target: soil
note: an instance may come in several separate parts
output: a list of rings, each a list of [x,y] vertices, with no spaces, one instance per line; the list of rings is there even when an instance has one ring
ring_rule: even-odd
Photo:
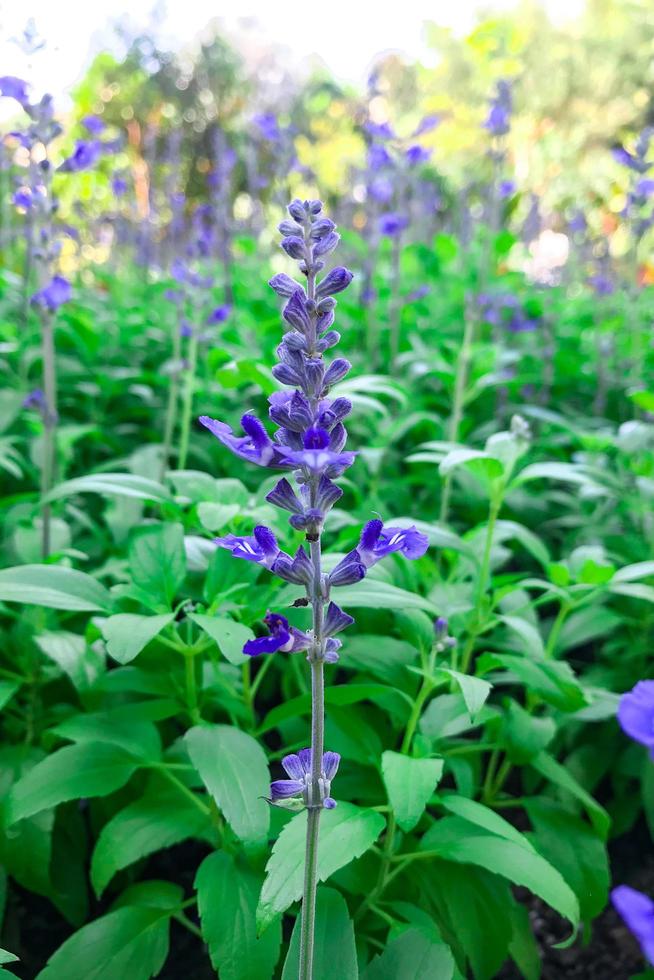
[[[566,925],[555,913],[528,892],[519,889],[519,897],[527,905],[543,963],[542,980],[630,980],[646,968],[638,945],[610,904],[594,923],[591,937],[586,944],[581,940],[569,949],[554,949],[555,944],[566,938]],[[3,936],[3,944],[21,954],[21,962],[9,966],[20,980],[33,980],[51,955],[70,933],[70,927],[46,900],[13,885]],[[654,896],[654,848],[645,825],[638,824],[631,833],[613,842],[610,848],[611,864],[614,881],[629,885]],[[158,980],[216,980],[205,950],[196,937],[174,920],[171,925],[170,953]],[[207,849],[198,844],[188,843],[163,852],[147,863],[147,877],[179,881],[187,893],[191,893],[193,874]],[[511,964],[506,964],[495,980],[523,980],[522,974]],[[17,947],[18,935],[29,938],[29,949]],[[99,904],[91,910],[94,917],[107,911],[107,906]],[[86,980],[71,974],[70,980]]]

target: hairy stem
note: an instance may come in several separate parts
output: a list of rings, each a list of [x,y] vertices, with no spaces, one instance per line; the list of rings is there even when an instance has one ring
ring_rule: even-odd
[[[177,470],[183,470],[186,466],[192,417],[193,399],[197,361],[198,340],[195,330],[189,341],[188,354],[188,359],[182,403],[182,409],[180,439],[177,466]]]
[[[41,494],[42,504],[41,519],[42,523],[41,534],[41,552],[44,559],[51,553],[51,505],[44,502],[52,487],[55,474],[56,447],[57,402],[56,370],[54,336],[52,316],[49,312],[44,312],[42,322],[43,391],[45,402],[43,412],[44,423],[41,471]]]
[[[464,310],[464,333],[456,368],[452,413],[449,420],[448,429],[448,441],[453,442],[458,442],[460,426],[463,416],[464,401],[468,378],[475,324],[470,301],[466,299]],[[452,474],[448,472],[443,481],[440,511],[440,520],[443,524],[448,522],[452,480]]]

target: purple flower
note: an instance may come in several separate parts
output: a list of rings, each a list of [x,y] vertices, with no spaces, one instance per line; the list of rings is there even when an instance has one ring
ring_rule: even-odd
[[[63,172],[79,172],[84,171],[90,168],[96,163],[102,152],[102,144],[96,140],[78,140],[72,154],[60,165],[59,170]]]
[[[82,124],[87,131],[93,136],[98,136],[103,132],[106,127],[105,123],[98,115],[88,115],[81,120]]]
[[[638,940],[644,955],[650,964],[654,965],[654,901],[646,895],[626,885],[622,885],[613,889],[611,893],[611,900],[615,908],[630,930]]]
[[[615,289],[615,284],[610,277],[602,273],[598,273],[588,278],[589,284],[597,295],[610,295],[614,293]]]
[[[364,127],[369,135],[374,138],[381,139],[395,139],[395,134],[391,125],[387,122],[380,124],[372,122],[367,122]]]
[[[111,186],[114,196],[121,197],[127,192],[128,186],[126,180],[119,175],[114,175],[111,180]]]
[[[374,200],[385,205],[392,200],[394,193],[393,181],[387,176],[380,176],[375,177],[371,182],[368,189],[370,197]]]
[[[416,144],[409,147],[406,151],[406,159],[410,166],[414,166],[428,162],[432,154],[432,150],[423,147],[418,144]]]
[[[2,76],[0,79],[0,96],[12,98],[22,104],[28,103],[27,82],[24,81],[14,76]]]
[[[502,180],[498,186],[498,192],[500,199],[505,199],[513,195],[516,189],[516,185],[514,181],[510,180]]]
[[[59,307],[70,300],[72,295],[72,291],[70,283],[64,278],[60,276],[54,276],[50,282],[43,288],[32,295],[31,302],[35,305],[43,307],[51,312],[55,312]]]
[[[343,452],[334,449],[334,434],[329,433],[324,429],[315,427],[307,430],[303,438],[303,449],[295,450],[284,447],[278,448],[287,463],[315,474],[323,473],[332,478],[339,475],[354,462],[356,452]]]
[[[259,131],[260,135],[265,139],[272,142],[279,140],[281,133],[277,119],[273,113],[268,112],[255,115],[252,120],[253,123]]]
[[[374,172],[388,166],[392,163],[392,159],[388,151],[384,146],[377,144],[373,144],[369,147],[368,154],[368,169]]]
[[[380,519],[374,519],[366,524],[363,528],[357,550],[364,565],[369,568],[387,555],[394,552],[400,552],[409,559],[416,559],[425,554],[429,545],[429,538],[414,526],[403,528],[390,526],[386,528]]]
[[[34,409],[43,412],[47,409],[47,404],[43,390],[39,388],[37,388],[29,392],[22,402],[22,407],[26,409]]]
[[[625,733],[634,740],[650,748],[650,753],[654,758],[654,680],[645,680],[638,682],[632,690],[622,695],[619,703],[617,715],[619,723]]]
[[[180,325],[179,332],[179,336],[184,339],[187,339],[193,336],[193,329],[191,325],[187,320],[183,320]]]
[[[437,114],[430,114],[423,117],[423,118],[416,129],[413,134],[414,138],[418,137],[432,131],[441,124],[442,120],[441,116]]]
[[[228,448],[236,455],[257,465],[268,467],[284,466],[284,461],[280,455],[279,447],[274,446],[263,425],[255,416],[246,413],[241,420],[241,424],[247,435],[240,437],[235,436],[230,426],[217,420],[204,416],[199,418],[200,423],[208,429]]]
[[[238,536],[231,534],[213,539],[214,543],[231,551],[234,556],[256,563],[261,564],[270,569],[279,555],[280,551],[274,533],[268,527],[260,525],[254,528],[252,536]]]
[[[217,307],[212,311],[207,320],[207,324],[213,324],[222,323],[226,321],[231,311],[231,304],[224,304]]]
[[[296,652],[308,648],[312,642],[310,637],[290,626],[288,620],[283,616],[279,614],[268,612],[263,620],[269,630],[270,635],[249,640],[244,644],[243,653],[249,656],[257,656],[261,654],[270,653],[278,651],[285,652]]]
[[[650,197],[654,192],[654,179],[650,178],[641,178],[637,183],[635,189],[636,194],[643,197]]]
[[[397,213],[388,213],[380,217],[379,227],[381,234],[391,237],[397,236],[408,227],[409,221],[407,216]]]
[[[337,772],[340,762],[340,757],[338,753],[328,751],[323,754],[318,789],[320,799],[313,801],[311,795],[313,790],[311,777],[312,761],[312,750],[308,748],[300,750],[297,754],[286,755],[282,760],[282,765],[290,779],[278,780],[271,783],[271,802],[276,802],[298,796],[302,796],[305,806],[315,806],[320,805],[328,809],[332,809],[337,805],[335,800],[330,796],[331,788],[331,783]]]
[[[33,201],[32,192],[27,188],[20,188],[13,194],[12,201],[15,206],[28,210],[31,208]]]
[[[497,137],[505,135],[509,132],[512,107],[512,97],[510,84],[505,80],[498,80],[496,88],[496,94],[491,100],[488,114],[483,124],[484,128],[493,136]]]

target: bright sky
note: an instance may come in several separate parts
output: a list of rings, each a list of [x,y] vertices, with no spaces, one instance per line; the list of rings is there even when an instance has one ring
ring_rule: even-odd
[[[470,28],[480,7],[511,8],[518,0],[456,0],[401,0],[400,4],[386,0],[330,0],[326,3],[299,3],[294,0],[230,0],[230,4],[207,0],[105,0],[0,0],[0,74],[17,75],[33,82],[35,96],[47,90],[60,98],[76,82],[96,52],[112,47],[111,23],[120,19],[137,28],[150,27],[170,48],[182,47],[192,41],[212,18],[218,17],[229,30],[240,30],[249,18],[260,25],[259,37],[287,46],[298,61],[317,54],[339,78],[362,84],[375,54],[395,49],[417,58],[428,59],[429,53],[423,40],[423,25],[428,19],[463,33]],[[33,19],[40,34],[48,41],[45,48],[28,58],[10,38],[21,35],[29,18]],[[581,10],[584,0],[541,0],[553,19],[564,20]]]

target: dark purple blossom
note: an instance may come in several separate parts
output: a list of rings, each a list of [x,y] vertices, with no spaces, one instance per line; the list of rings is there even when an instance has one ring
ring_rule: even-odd
[[[364,565],[369,568],[390,553],[400,552],[409,559],[416,559],[425,554],[429,545],[429,538],[414,526],[403,528],[390,526],[385,527],[380,519],[374,519],[366,524],[362,531],[359,544],[357,549]]]
[[[242,437],[235,436],[230,426],[217,420],[204,416],[200,417],[199,421],[227,447],[238,456],[257,465],[266,467],[283,466],[284,463],[280,456],[279,449],[274,446],[261,422],[253,415],[245,414],[240,421],[246,435]]]
[[[276,803],[283,800],[301,796],[306,807],[321,806],[327,809],[332,809],[337,805],[335,800],[330,796],[331,788],[331,783],[337,772],[340,762],[340,754],[333,752],[324,752],[322,759],[321,772],[319,782],[319,800],[311,800],[313,787],[311,781],[312,757],[312,750],[307,748],[301,750],[296,754],[287,755],[282,760],[282,765],[290,779],[272,781],[271,786],[271,802]]]
[[[296,652],[306,649],[310,646],[311,640],[308,635],[297,630],[291,626],[286,618],[279,614],[268,612],[263,620],[269,631],[269,635],[246,641],[242,652],[248,656],[256,656],[267,653],[279,652]]]
[[[20,188],[12,195],[12,201],[15,206],[28,210],[30,209],[33,203],[33,196],[31,190],[28,188]]]
[[[324,473],[333,478],[339,475],[354,462],[356,452],[342,452],[334,447],[334,435],[321,428],[310,428],[305,433],[303,439],[303,448],[297,450],[279,447],[280,452],[287,463],[315,474]]]
[[[616,910],[639,942],[644,955],[650,964],[654,965],[654,901],[646,895],[626,885],[622,885],[613,889],[611,893],[611,900]]]
[[[234,556],[262,565],[271,569],[280,552],[274,533],[267,527],[260,525],[254,528],[252,536],[238,536],[231,534],[213,539],[216,544],[231,551]]]
[[[35,409],[41,412],[46,411],[47,405],[45,395],[42,389],[37,388],[29,392],[22,402],[22,407],[26,409]]]
[[[70,283],[63,277],[56,275],[51,280],[46,286],[32,295],[31,302],[35,305],[40,306],[52,312],[54,312],[62,305],[70,300],[72,295],[72,289]]]

